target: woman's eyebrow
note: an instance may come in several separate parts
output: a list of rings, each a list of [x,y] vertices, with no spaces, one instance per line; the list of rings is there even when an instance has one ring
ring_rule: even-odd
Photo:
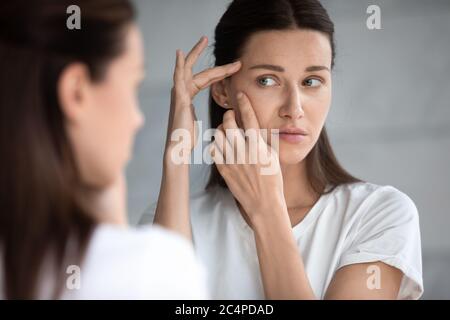
[[[277,65],[267,64],[260,64],[251,67],[248,69],[266,69],[278,72],[283,72],[286,70],[282,67]],[[325,70],[330,71],[328,67],[319,65],[312,65],[314,66],[310,66],[305,69],[306,72],[311,72]]]
[[[310,66],[305,69],[306,72],[311,72],[325,70],[330,71],[328,67],[319,65],[314,65],[316,66]]]
[[[277,65],[265,64],[260,64],[251,67],[248,69],[266,69],[279,72],[283,72],[286,70],[282,67]]]

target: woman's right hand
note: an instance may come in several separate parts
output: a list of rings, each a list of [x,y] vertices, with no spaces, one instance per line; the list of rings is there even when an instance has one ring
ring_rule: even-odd
[[[189,209],[189,172],[188,161],[191,153],[196,143],[197,133],[196,118],[192,101],[197,93],[218,81],[222,80],[238,71],[241,66],[240,62],[211,68],[194,75],[192,71],[193,66],[204,49],[207,45],[207,38],[203,36],[186,57],[181,51],[177,49],[177,59],[173,78],[174,84],[171,93],[171,101],[164,161],[163,172],[158,202],[155,214],[154,222],[162,226],[192,239]],[[172,139],[172,134],[177,130],[184,130],[190,141],[183,141],[180,148],[176,139]]]
[[[214,83],[222,80],[235,73],[240,69],[241,65],[239,61],[225,65],[207,69],[193,75],[192,69],[198,58],[207,45],[208,39],[204,35],[185,58],[182,50],[177,50],[176,57],[176,64],[173,78],[174,84],[171,93],[171,99],[170,110],[167,133],[166,152],[171,151],[173,146],[181,142],[172,139],[172,134],[176,129],[181,129],[189,134],[190,142],[183,142],[183,146],[187,146],[183,150],[184,156],[189,156],[197,141],[198,131],[196,124],[196,117],[194,107],[192,103],[195,96],[202,90]]]

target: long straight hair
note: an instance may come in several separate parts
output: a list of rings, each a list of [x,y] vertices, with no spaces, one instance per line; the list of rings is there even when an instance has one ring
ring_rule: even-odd
[[[0,251],[3,270],[0,289],[8,299],[27,299],[39,297],[39,281],[45,266],[54,271],[55,281],[52,295],[55,299],[62,291],[67,264],[80,264],[91,235],[96,223],[89,209],[81,200],[82,183],[73,152],[66,133],[64,116],[60,107],[57,94],[57,84],[63,70],[71,63],[80,62],[87,65],[92,81],[101,81],[109,62],[123,51],[124,36],[126,28],[134,18],[133,8],[127,0],[1,0],[0,5],[0,203]],[[69,15],[65,12],[70,5],[77,5],[81,10],[81,29],[70,30],[65,26]]]
[[[329,39],[332,51],[331,67],[334,67],[335,54],[334,25],[327,12],[318,0],[233,0],[215,28],[215,40],[214,47],[215,65],[217,66],[233,62],[239,58],[246,43],[253,34],[261,31],[302,29],[318,31],[326,35]],[[316,143],[305,159],[308,181],[312,189],[319,194],[325,194],[331,192],[337,185],[363,181],[350,175],[339,163],[334,153],[324,126]],[[216,128],[222,123],[224,114],[226,110],[217,104],[210,93],[209,100],[209,118],[211,127]],[[213,163],[206,189],[212,188],[217,185],[227,188],[226,183]],[[324,190],[328,184],[331,188]]]

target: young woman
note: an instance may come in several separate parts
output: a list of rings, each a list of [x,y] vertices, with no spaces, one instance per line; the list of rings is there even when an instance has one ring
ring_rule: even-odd
[[[381,186],[355,179],[340,166],[330,145],[324,125],[331,104],[332,90],[332,71],[335,54],[333,24],[326,11],[317,0],[281,0],[277,1],[235,0],[229,6],[216,27],[214,53],[217,66],[239,60],[242,66],[236,74],[213,85],[211,89],[210,110],[211,128],[218,128],[211,151],[215,163],[206,190],[190,198],[190,214],[174,210],[162,212],[160,206],[150,208],[142,219],[142,223],[150,221],[155,210],[154,222],[192,234],[197,252],[206,265],[208,272],[208,282],[213,298],[224,299],[417,299],[423,293],[419,221],[417,209],[409,197],[392,186]],[[247,158],[254,153],[244,135],[238,136],[233,146],[230,138],[224,134],[226,130],[248,129],[257,130],[262,129],[277,129],[265,139],[260,133],[257,140],[273,148],[272,141],[278,140],[278,152],[269,152],[270,159],[277,164],[276,174],[262,174],[263,163],[225,164],[230,150],[244,152]],[[186,113],[186,124],[193,121],[193,115]],[[199,46],[204,48],[205,40]]]
[[[124,168],[129,158],[135,134],[144,121],[137,102],[137,88],[144,75],[141,36],[134,22],[133,8],[128,0],[55,0],[35,1],[16,0],[0,2],[0,214],[0,299],[57,298],[94,298],[199,299],[208,297],[202,269],[195,256],[189,239],[158,227],[126,228],[126,218]],[[75,4],[81,9],[81,29],[70,30],[66,27],[67,7]],[[234,68],[227,66],[202,72],[201,81],[222,80]],[[179,108],[179,101],[173,101],[172,108]],[[187,56],[189,63],[195,63],[195,57]],[[167,185],[172,188],[174,182],[168,178]],[[173,117],[171,123],[177,124],[178,117]]]

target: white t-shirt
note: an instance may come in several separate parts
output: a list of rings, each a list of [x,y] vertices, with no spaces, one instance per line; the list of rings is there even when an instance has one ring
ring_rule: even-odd
[[[86,253],[85,259],[79,269],[79,273],[74,269],[69,269],[66,280],[70,285],[65,285],[61,299],[208,299],[205,271],[195,255],[192,244],[181,236],[156,226],[145,226],[137,228],[122,228],[114,225],[102,224],[97,226],[93,234]],[[38,299],[46,299],[51,298],[55,275],[46,268],[39,286],[40,292]],[[79,289],[76,285],[77,281],[72,276],[80,275]],[[0,279],[4,278],[0,268]],[[0,290],[0,300],[4,295]]]
[[[357,183],[340,185],[329,194],[321,196],[302,221],[292,228],[310,283],[316,296],[322,300],[336,271],[343,266],[358,263],[380,261],[400,269],[404,274],[397,299],[418,299],[423,293],[421,247],[418,211],[412,200],[405,194],[391,186],[381,186],[369,183]],[[230,191],[220,187],[216,187],[209,191],[204,191],[191,198],[191,220],[195,247],[208,272],[208,285],[213,299],[265,299],[253,231],[247,224],[242,216]],[[153,220],[154,204],[141,217],[141,223],[147,223]]]

